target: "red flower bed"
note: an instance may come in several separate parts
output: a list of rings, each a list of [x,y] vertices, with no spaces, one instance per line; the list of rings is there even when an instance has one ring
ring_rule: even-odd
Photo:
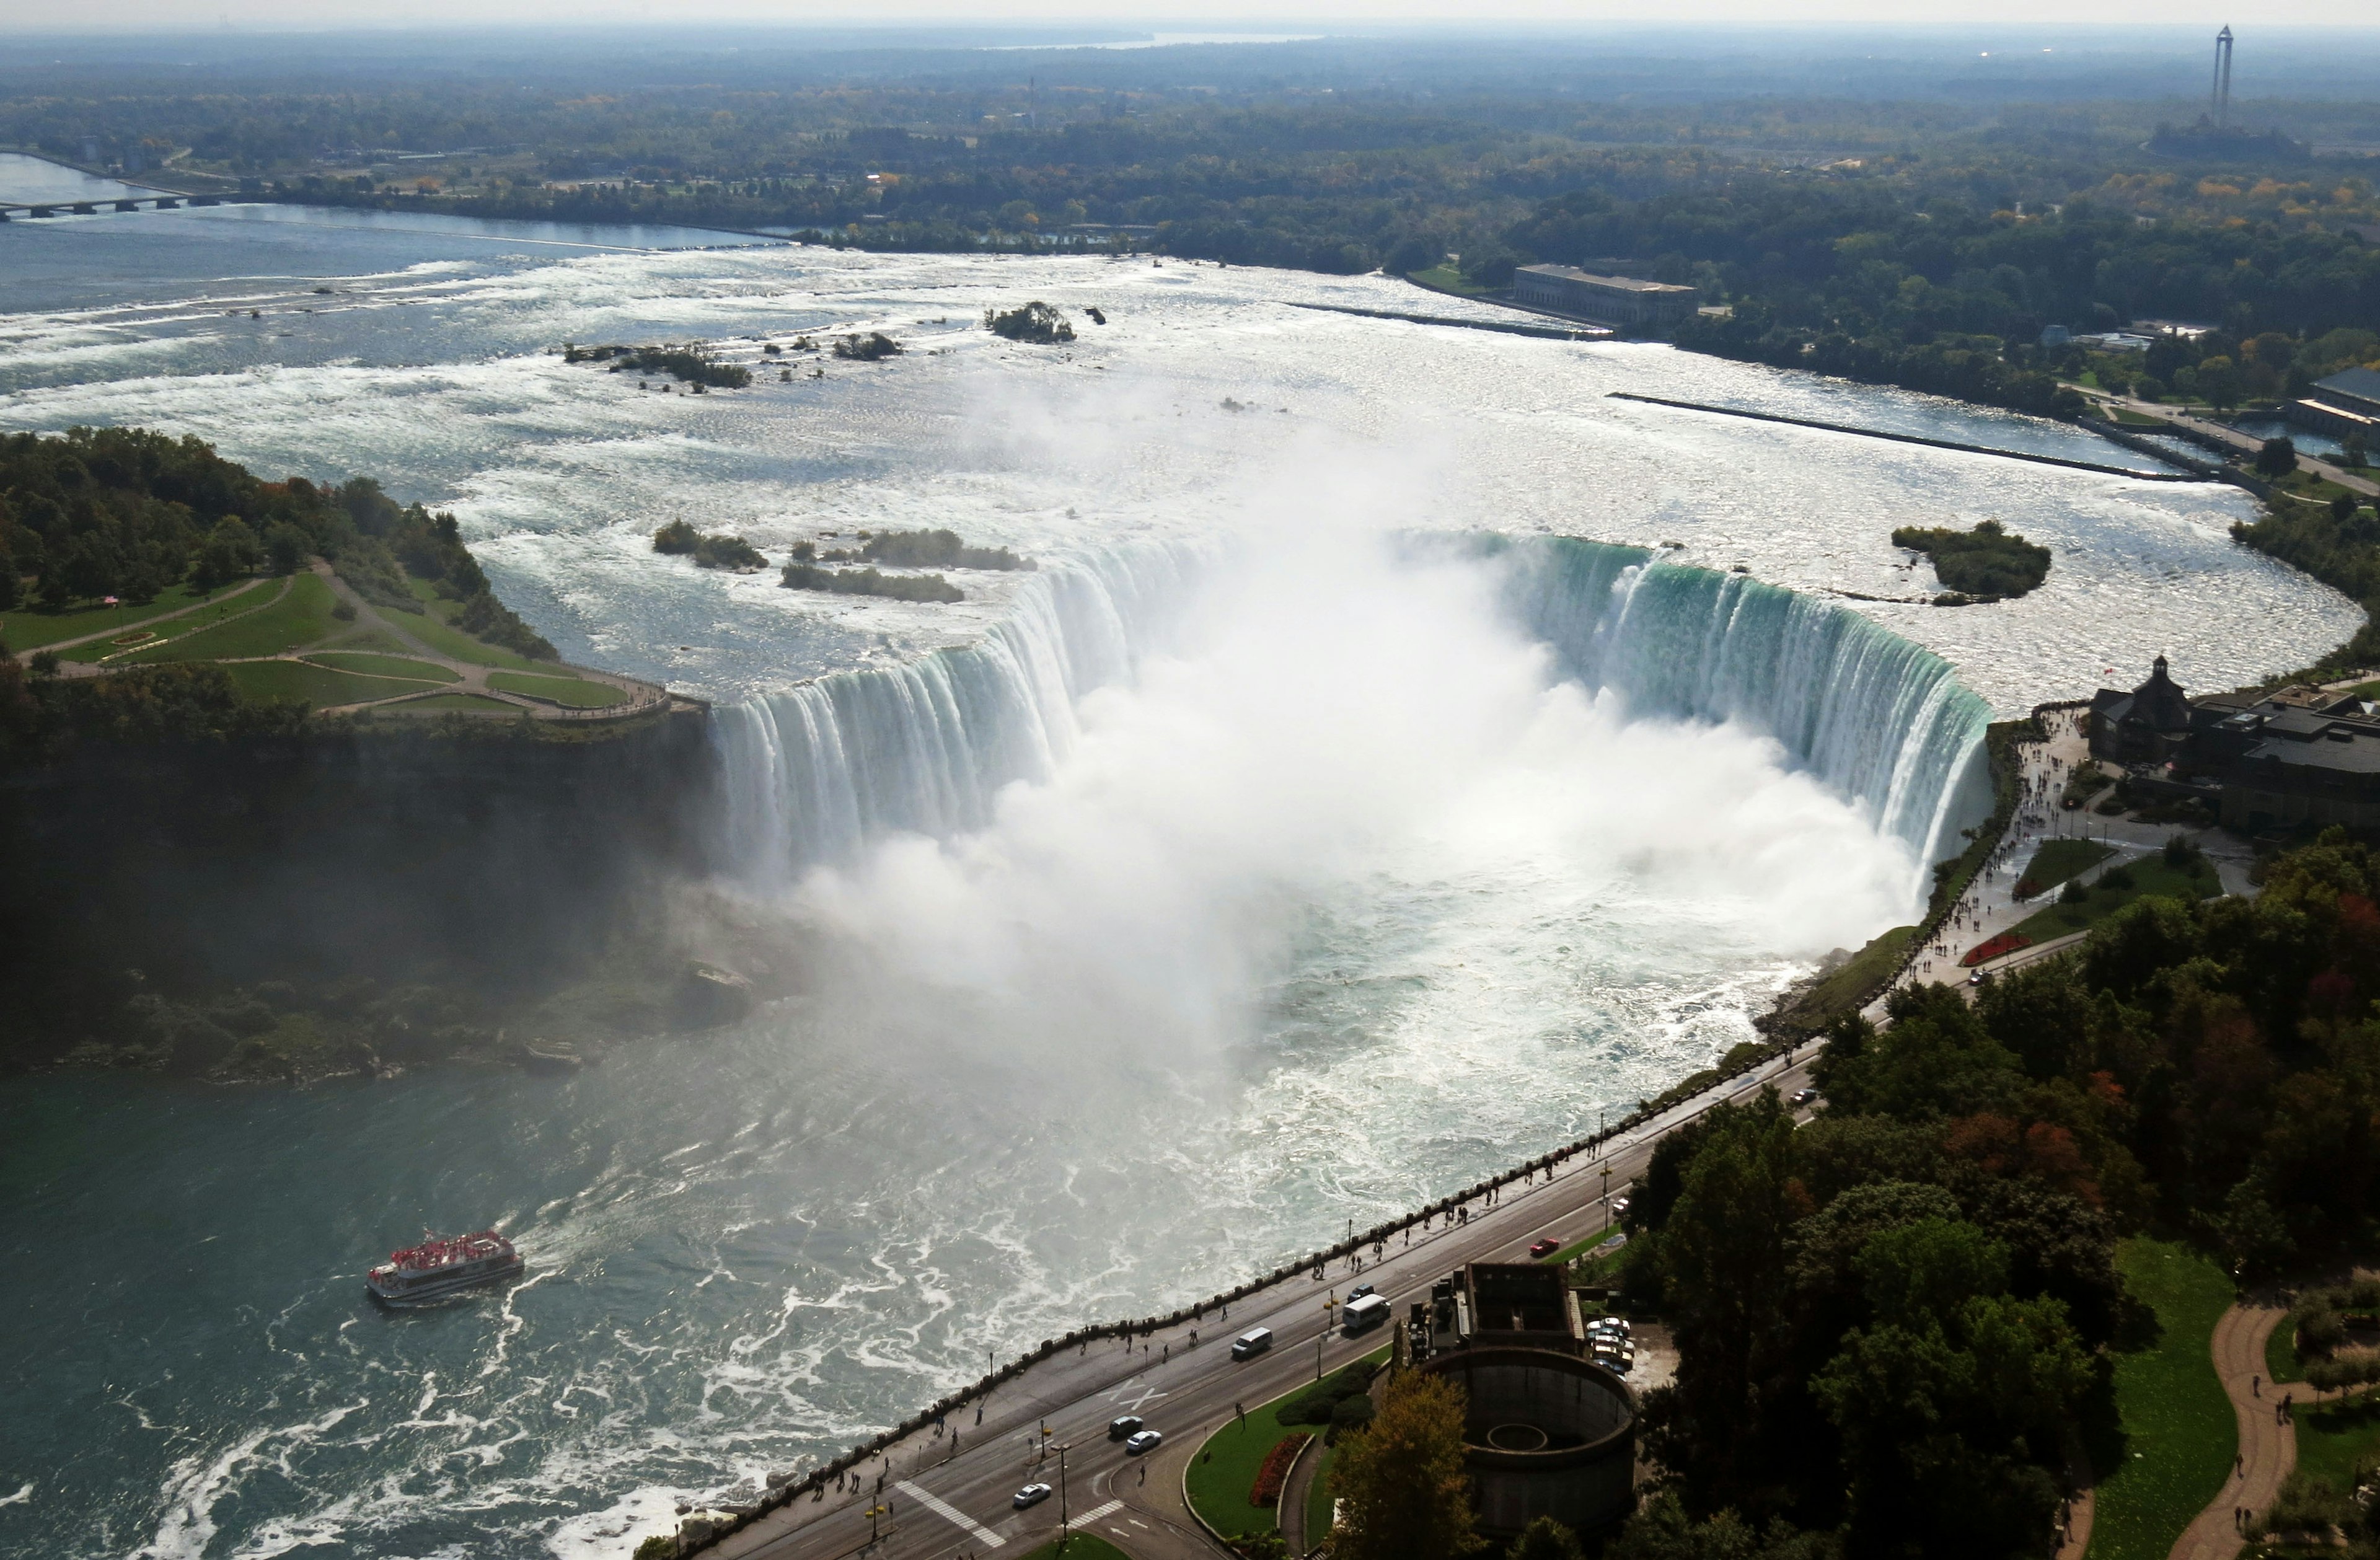
[[[1276,1506],[1290,1469],[1303,1445],[1311,1438],[1306,1432],[1296,1432],[1286,1437],[1272,1449],[1260,1468],[1254,1482],[1249,1499],[1252,1505],[1261,1508]]]
[[[1962,957],[1961,965],[1971,967],[2003,956],[2031,945],[2033,939],[2013,930],[1998,934],[1976,946]]]

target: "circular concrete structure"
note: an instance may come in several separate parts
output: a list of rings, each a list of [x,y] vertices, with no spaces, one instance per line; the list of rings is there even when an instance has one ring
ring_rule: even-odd
[[[1539,1516],[1550,1516],[1585,1535],[1617,1524],[1633,1510],[1635,1402],[1623,1380],[1591,1360],[1558,1351],[1522,1347],[1475,1347],[1435,1356],[1417,1368],[1462,1385],[1466,1392],[1465,1453],[1482,1532],[1509,1540]]]

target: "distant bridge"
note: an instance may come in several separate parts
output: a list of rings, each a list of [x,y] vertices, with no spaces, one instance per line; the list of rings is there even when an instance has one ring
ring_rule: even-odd
[[[0,201],[0,222],[28,219],[44,219],[66,215],[91,215],[103,212],[124,213],[140,211],[145,204],[155,210],[220,205],[221,196],[159,193],[121,198],[87,201],[54,201],[35,202]]]

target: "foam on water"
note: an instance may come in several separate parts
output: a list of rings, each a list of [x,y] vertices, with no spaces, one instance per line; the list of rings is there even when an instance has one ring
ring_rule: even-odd
[[[8,1176],[0,1229],[54,1276],[0,1299],[25,1365],[0,1395],[0,1463],[30,1482],[0,1503],[0,1549],[70,1556],[273,1554],[312,1544],[385,1554],[613,1554],[685,1497],[722,1498],[858,1439],[1002,1354],[1087,1319],[1161,1308],[1586,1130],[1750,1033],[1746,1017],[1817,955],[1908,916],[1925,866],[1965,814],[1980,721],[2167,654],[2197,687],[2301,663],[2352,629],[2350,604],[2228,542],[2240,497],[1609,402],[1622,386],[2123,463],[2074,430],[1643,347],[1564,345],[1296,311],[1293,301],[1410,306],[1402,284],[1165,263],[835,254],[784,247],[658,253],[637,234],[555,233],[247,208],[0,227],[0,426],[135,421],[200,434],[272,472],[378,473],[399,494],[454,506],[507,598],[569,653],[715,696],[740,884],[820,951],[817,987],[727,1032],[632,1047],[567,1079],[443,1074],[304,1091],[193,1091],[116,1078],[30,1079],[0,1097]],[[1032,574],[966,573],[957,608],[811,596],[654,556],[650,531],[679,515],[779,552],[800,537],[933,523],[1036,556]],[[910,343],[902,360],[722,396],[663,397],[552,354],[563,341],[757,340],[877,327]],[[1989,515],[2058,549],[2050,583],[2021,603],[1957,611],[1824,596],[1925,594],[1888,530]],[[367,1308],[356,1274],[414,1227],[493,1221],[521,1240],[532,1279],[508,1295],[401,1316]],[[1038,298],[1111,316],[1062,352],[1009,347],[973,325],[983,307]]]

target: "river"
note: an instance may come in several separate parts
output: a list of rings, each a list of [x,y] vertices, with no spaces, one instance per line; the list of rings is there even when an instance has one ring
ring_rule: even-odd
[[[0,429],[126,421],[197,433],[270,474],[379,475],[394,494],[453,507],[503,594],[565,652],[712,697],[737,804],[731,893],[822,950],[811,989],[730,1030],[629,1047],[565,1079],[459,1069],[298,1090],[222,1090],[120,1075],[12,1079],[0,1093],[0,1233],[20,1274],[2,1303],[21,1362],[0,1390],[0,1550],[63,1555],[613,1554],[688,1496],[719,1496],[847,1445],[1004,1354],[1086,1320],[1160,1310],[1591,1128],[1749,1033],[1747,1017],[1815,957],[1912,915],[1925,859],[1973,804],[1973,742],[1985,716],[2138,677],[2159,652],[2194,689],[2301,663],[2352,632],[2352,605],[2229,542],[2243,497],[1614,402],[1621,388],[2133,466],[2137,458],[2062,426],[1642,346],[1559,344],[1299,310],[1296,302],[1412,308],[1404,285],[1165,262],[865,255],[681,230],[600,230],[237,205],[0,226]],[[653,555],[651,530],[680,515],[780,554],[795,539],[929,523],[1035,556],[1033,574],[968,576],[957,607],[821,598]],[[531,1276],[508,1294],[396,1316],[364,1302],[359,1270],[420,1229],[492,1223],[520,1239]],[[2050,583],[2018,603],[1941,610],[1889,529],[1990,517],[2057,550]],[[748,391],[667,396],[558,355],[563,343],[705,339],[763,371]],[[981,311],[1035,298],[1073,315],[1071,347],[1013,347],[979,328]],[[908,348],[877,366],[760,348],[879,328]],[[1431,541],[1469,531],[1518,539],[1500,551]]]

